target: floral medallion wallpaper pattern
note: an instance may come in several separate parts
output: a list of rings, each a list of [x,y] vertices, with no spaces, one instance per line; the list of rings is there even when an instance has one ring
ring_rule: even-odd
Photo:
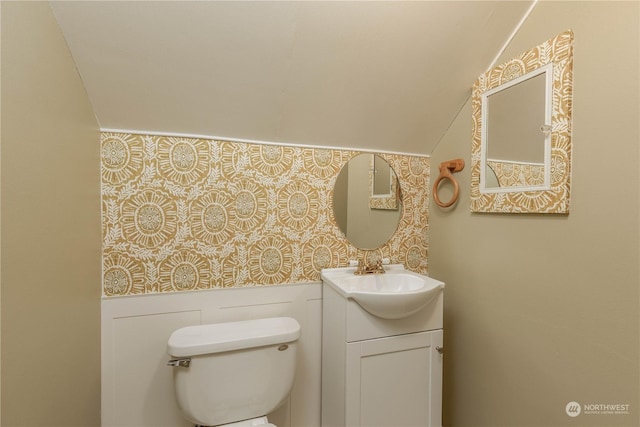
[[[495,172],[500,187],[512,187],[535,186],[540,186],[544,185],[544,164],[519,163],[487,159],[486,164]]]
[[[414,271],[427,273],[427,260],[429,159],[425,157],[390,154],[381,154],[397,172],[401,189],[402,216],[398,229],[385,246],[372,251],[363,251],[351,246],[334,222],[332,206],[333,185],[342,166],[359,152],[355,151],[258,144],[192,138],[105,132],[101,136],[103,271],[103,294],[110,296],[319,281],[321,268],[346,266],[349,260],[365,257],[370,260],[386,257]]]

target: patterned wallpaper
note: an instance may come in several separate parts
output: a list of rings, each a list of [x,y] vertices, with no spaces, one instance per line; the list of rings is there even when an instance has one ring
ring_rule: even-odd
[[[342,166],[360,152],[354,151],[246,143],[204,139],[121,133],[103,133],[101,139],[103,270],[103,294],[110,296],[319,281],[321,268],[346,266],[350,259],[365,258],[372,260],[386,257],[414,271],[426,273],[427,261],[429,158],[391,154],[381,154],[397,172],[400,184],[403,209],[399,227],[386,245],[373,251],[363,251],[351,246],[334,222],[332,207],[333,184]]]
[[[544,185],[544,164],[520,163],[508,161],[491,160],[487,159],[486,163],[494,172],[498,180],[500,187],[512,187],[535,186],[540,186]]]

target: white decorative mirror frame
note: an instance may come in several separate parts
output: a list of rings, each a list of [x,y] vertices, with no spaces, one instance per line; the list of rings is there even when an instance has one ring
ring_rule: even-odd
[[[573,32],[568,30],[503,64],[497,66],[480,76],[474,84],[472,91],[472,113],[471,212],[530,213],[569,213],[571,161],[572,100],[573,84]],[[540,123],[540,129],[544,134],[544,163],[536,166],[526,165],[528,169],[541,176],[541,180],[533,184],[525,180],[523,184],[498,184],[494,186],[488,185],[487,169],[492,161],[487,157],[488,147],[488,97],[513,87],[541,74],[545,75],[546,86],[544,123]],[[501,182],[500,170],[496,181]]]

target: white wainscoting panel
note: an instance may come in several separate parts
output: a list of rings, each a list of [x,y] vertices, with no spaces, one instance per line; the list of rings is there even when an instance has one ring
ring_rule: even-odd
[[[287,285],[221,289],[191,292],[107,298],[102,300],[102,426],[158,427],[190,427],[190,423],[183,419],[175,402],[171,368],[166,365],[169,357],[166,351],[167,340],[173,331],[184,326],[268,317],[288,316],[296,319],[301,324],[301,336],[299,342],[296,378],[289,402],[269,416],[271,422],[281,427],[319,427],[321,414],[321,359],[322,325],[322,294],[321,283],[314,283]]]

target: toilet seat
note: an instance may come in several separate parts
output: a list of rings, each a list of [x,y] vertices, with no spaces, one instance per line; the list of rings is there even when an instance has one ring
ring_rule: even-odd
[[[220,425],[215,427],[277,427],[276,425],[269,423],[269,422],[266,416],[262,416],[264,417],[260,417],[232,423]]]

